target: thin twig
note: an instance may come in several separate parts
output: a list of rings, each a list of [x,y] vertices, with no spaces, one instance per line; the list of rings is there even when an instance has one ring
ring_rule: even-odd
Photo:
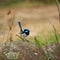
[[[58,45],[59,45],[59,40],[57,36],[57,32],[55,27],[54,24],[50,23],[52,22],[50,20],[49,22],[52,26],[54,30],[54,34]]]
[[[60,22],[60,9],[58,0],[56,0],[56,4],[58,9],[59,17],[59,24]]]
[[[16,36],[20,38],[20,39],[24,41],[31,42],[29,40],[25,39],[25,38],[20,36],[16,34]]]
[[[59,40],[57,35],[57,31],[54,25],[54,24],[51,23],[51,21],[49,21],[52,26],[54,30],[54,35],[56,39],[56,43],[55,44],[57,48],[59,51],[60,54],[60,46],[59,48],[60,45]]]

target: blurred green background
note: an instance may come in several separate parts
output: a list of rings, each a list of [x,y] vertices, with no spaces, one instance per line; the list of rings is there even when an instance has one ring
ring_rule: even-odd
[[[55,4],[55,0],[0,0],[0,6],[7,6],[12,4],[25,3],[36,3],[41,4],[39,3],[46,4]],[[60,3],[60,0],[58,0],[59,1]]]

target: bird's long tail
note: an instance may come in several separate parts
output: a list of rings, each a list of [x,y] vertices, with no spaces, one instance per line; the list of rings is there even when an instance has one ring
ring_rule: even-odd
[[[23,31],[20,20],[18,23],[18,24],[20,28],[20,32],[22,33]]]

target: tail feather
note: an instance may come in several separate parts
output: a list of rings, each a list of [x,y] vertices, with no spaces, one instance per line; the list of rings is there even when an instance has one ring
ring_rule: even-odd
[[[20,20],[18,23],[18,24],[20,28],[20,32],[22,33],[23,31]]]

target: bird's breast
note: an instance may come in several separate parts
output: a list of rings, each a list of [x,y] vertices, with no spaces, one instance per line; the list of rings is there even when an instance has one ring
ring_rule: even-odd
[[[28,36],[24,33],[20,35],[24,36],[22,37],[26,37]]]

